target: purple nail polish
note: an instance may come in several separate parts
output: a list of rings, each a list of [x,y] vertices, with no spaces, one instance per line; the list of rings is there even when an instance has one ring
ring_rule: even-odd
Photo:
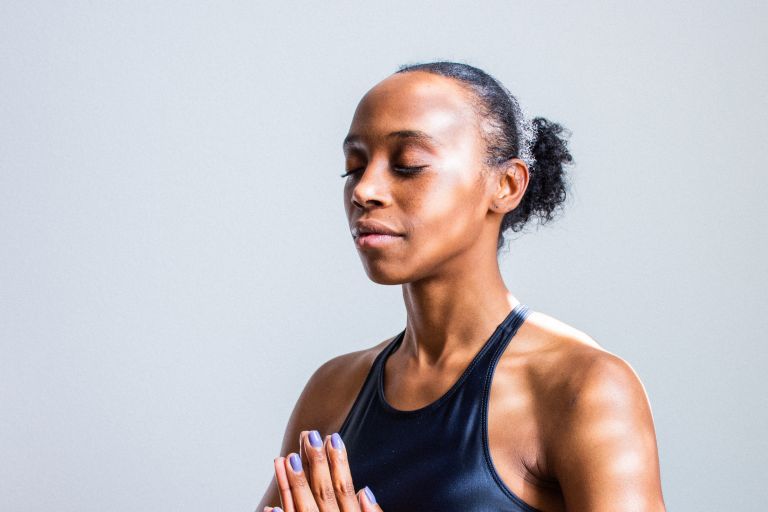
[[[339,434],[337,433],[333,433],[331,437],[331,443],[333,447],[333,448],[341,450],[344,447],[343,442]]]
[[[322,447],[322,440],[320,435],[318,431],[317,430],[313,430],[308,434],[310,445],[315,448],[319,448]]]
[[[279,507],[274,507],[272,510],[272,512],[284,512],[282,511],[284,510]]]
[[[289,461],[292,468],[294,472],[298,473],[302,471],[302,465],[300,457],[296,454],[291,454],[289,457]]]
[[[375,497],[372,492],[368,486],[364,487],[364,491],[370,503],[375,504],[376,504],[376,500]]]

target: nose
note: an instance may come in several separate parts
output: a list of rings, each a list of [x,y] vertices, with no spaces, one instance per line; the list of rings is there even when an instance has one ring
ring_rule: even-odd
[[[351,202],[355,206],[362,209],[369,208],[373,206],[383,206],[388,205],[391,201],[391,197],[390,188],[391,184],[386,165],[378,165],[371,161],[365,168],[358,171],[359,177],[352,188]]]

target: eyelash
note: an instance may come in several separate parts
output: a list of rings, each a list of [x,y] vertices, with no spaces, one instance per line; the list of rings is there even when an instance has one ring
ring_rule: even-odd
[[[393,167],[399,173],[406,176],[418,174],[420,172],[427,166],[423,165],[424,166],[402,167]],[[343,179],[361,170],[362,168],[353,169],[345,173],[340,175]]]

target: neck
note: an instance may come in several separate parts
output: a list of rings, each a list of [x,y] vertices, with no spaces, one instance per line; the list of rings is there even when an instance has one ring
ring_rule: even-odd
[[[501,321],[519,302],[507,289],[500,272],[494,252],[492,261],[461,265],[423,279],[404,284],[402,290],[407,313],[406,332],[398,351],[402,357],[412,360],[416,365],[431,366],[443,364],[450,360],[465,360],[471,358],[487,340]]]

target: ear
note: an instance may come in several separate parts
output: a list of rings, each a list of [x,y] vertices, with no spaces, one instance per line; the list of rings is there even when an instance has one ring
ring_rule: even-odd
[[[504,214],[516,208],[521,201],[529,181],[529,170],[527,164],[522,160],[518,158],[512,158],[502,164],[503,168],[496,173],[497,178],[496,183],[491,201],[490,209],[495,212]]]

